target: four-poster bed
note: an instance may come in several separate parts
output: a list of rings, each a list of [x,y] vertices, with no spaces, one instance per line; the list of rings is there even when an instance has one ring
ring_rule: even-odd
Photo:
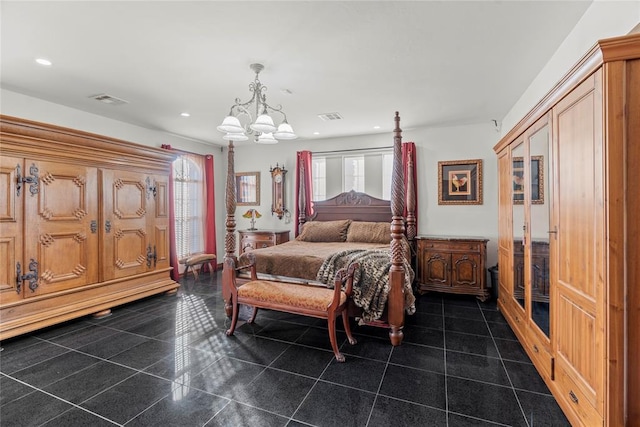
[[[312,227],[305,228],[307,223],[322,227],[338,224],[342,221],[346,223],[345,233],[352,223],[353,225],[349,232],[353,237],[358,229],[361,236],[363,227],[379,228],[381,221],[389,225],[382,224],[387,231],[388,243],[382,243],[378,237],[377,245],[372,245],[376,251],[383,247],[388,249],[387,255],[383,256],[388,264],[385,271],[384,296],[386,306],[382,317],[372,323],[378,326],[385,326],[390,329],[389,334],[392,345],[398,345],[402,342],[405,310],[410,311],[413,300],[411,285],[413,274],[411,269],[410,256],[407,246],[412,247],[416,234],[415,200],[416,196],[412,179],[408,179],[405,190],[405,175],[410,177],[414,175],[414,164],[410,160],[403,164],[401,130],[399,124],[400,118],[396,111],[395,120],[393,155],[393,165],[391,181],[391,201],[381,200],[362,193],[350,192],[341,194],[329,200],[313,203],[314,213],[310,218],[304,215],[306,202],[311,196],[305,192],[306,185],[299,185],[297,200],[299,208],[298,224],[301,232],[296,241],[251,252],[256,254],[258,273],[270,273],[266,267],[261,270],[261,253],[266,250],[304,252],[298,249],[306,242],[299,240]],[[237,262],[236,247],[234,146],[232,140],[229,144],[226,195],[226,215],[225,260],[223,274],[223,297],[226,303],[227,315],[231,315],[231,283],[234,273],[231,269]],[[282,269],[274,273],[278,276],[296,277],[300,280],[308,280],[314,277],[303,277],[292,269],[283,273]],[[317,249],[321,243],[308,243],[316,257],[320,253]],[[345,250],[336,242],[336,252],[341,250],[353,257],[353,250]],[[329,251],[314,262],[321,263]],[[344,246],[351,248],[345,234]],[[291,243],[295,249],[280,248]],[[357,242],[366,242],[361,238],[353,238]],[[263,265],[273,264],[262,260]],[[368,270],[375,270],[375,268],[361,267]],[[304,176],[304,171],[300,170],[299,174]],[[302,239],[313,242],[314,239]],[[329,239],[328,242],[339,241]],[[322,267],[327,267],[326,261]],[[288,265],[294,264],[289,260]],[[402,215],[406,210],[406,217]],[[329,277],[330,282],[334,279]]]

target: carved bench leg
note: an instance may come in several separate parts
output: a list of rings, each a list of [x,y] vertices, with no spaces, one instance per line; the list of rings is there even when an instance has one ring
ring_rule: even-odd
[[[233,296],[231,300],[232,306],[232,318],[231,323],[229,328],[226,332],[226,335],[229,336],[233,335],[237,324],[239,308],[239,305],[237,301],[233,301]]]
[[[253,324],[257,315],[258,309],[258,307],[254,307],[252,313],[252,314],[248,322],[248,323]]]
[[[336,324],[335,326],[336,321],[335,314],[330,312],[328,319],[328,326],[330,342],[335,356],[338,362],[345,362],[345,357],[339,352],[337,344],[336,329]]]
[[[348,340],[351,345],[353,345],[357,344],[357,340],[353,337],[350,328],[350,326],[347,313],[346,314],[346,310],[343,310],[341,314],[345,331],[347,335]]]

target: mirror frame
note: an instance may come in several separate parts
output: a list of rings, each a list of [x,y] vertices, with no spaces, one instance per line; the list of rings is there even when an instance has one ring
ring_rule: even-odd
[[[241,206],[260,206],[260,172],[241,172],[239,173],[235,173],[235,183],[236,201],[236,205]],[[241,194],[240,188],[244,182],[251,185],[251,177],[255,180],[255,190],[252,194],[250,190],[248,194]]]

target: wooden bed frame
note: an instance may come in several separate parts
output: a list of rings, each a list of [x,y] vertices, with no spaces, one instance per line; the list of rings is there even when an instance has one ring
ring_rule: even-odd
[[[386,322],[376,325],[388,327],[391,344],[395,346],[400,345],[403,338],[404,316],[404,282],[406,273],[403,266],[404,251],[402,240],[406,236],[412,246],[416,235],[415,196],[412,180],[408,180],[409,184],[405,190],[404,183],[402,156],[402,142],[399,113],[395,112],[395,123],[393,153],[394,153],[391,186],[391,201],[380,200],[362,193],[350,192],[341,194],[329,200],[314,203],[314,214],[310,219],[304,216],[305,201],[311,196],[304,193],[304,185],[300,185],[300,191],[297,195],[300,216],[298,220],[300,226],[308,220],[323,220],[351,219],[361,221],[390,222],[391,238],[391,266],[389,274],[390,287],[386,312]],[[235,218],[236,202],[234,158],[233,141],[229,141],[226,191],[226,216],[225,261],[230,258],[237,262],[236,249],[236,223]],[[231,317],[232,307],[230,301],[233,272],[229,271],[227,265],[234,265],[224,262],[222,290],[227,315]],[[406,164],[408,176],[413,176],[413,164]],[[407,216],[403,216],[406,204]]]

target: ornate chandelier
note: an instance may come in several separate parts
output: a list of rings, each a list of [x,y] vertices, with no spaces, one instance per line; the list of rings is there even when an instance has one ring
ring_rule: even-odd
[[[297,136],[287,121],[286,115],[282,110],[282,106],[273,107],[267,104],[265,92],[268,88],[259,81],[259,74],[264,68],[263,64],[254,63],[249,66],[256,74],[254,81],[249,84],[249,89],[253,94],[250,100],[243,103],[240,98],[235,98],[235,103],[231,108],[229,114],[217,129],[225,134],[222,139],[232,141],[244,141],[248,139],[248,134],[255,134],[255,143],[274,144],[281,140],[295,139]],[[274,121],[268,112],[281,114],[284,119],[276,128]],[[249,123],[243,126],[238,118],[243,115],[248,116]],[[255,104],[255,112],[253,116],[250,110],[252,104]]]

